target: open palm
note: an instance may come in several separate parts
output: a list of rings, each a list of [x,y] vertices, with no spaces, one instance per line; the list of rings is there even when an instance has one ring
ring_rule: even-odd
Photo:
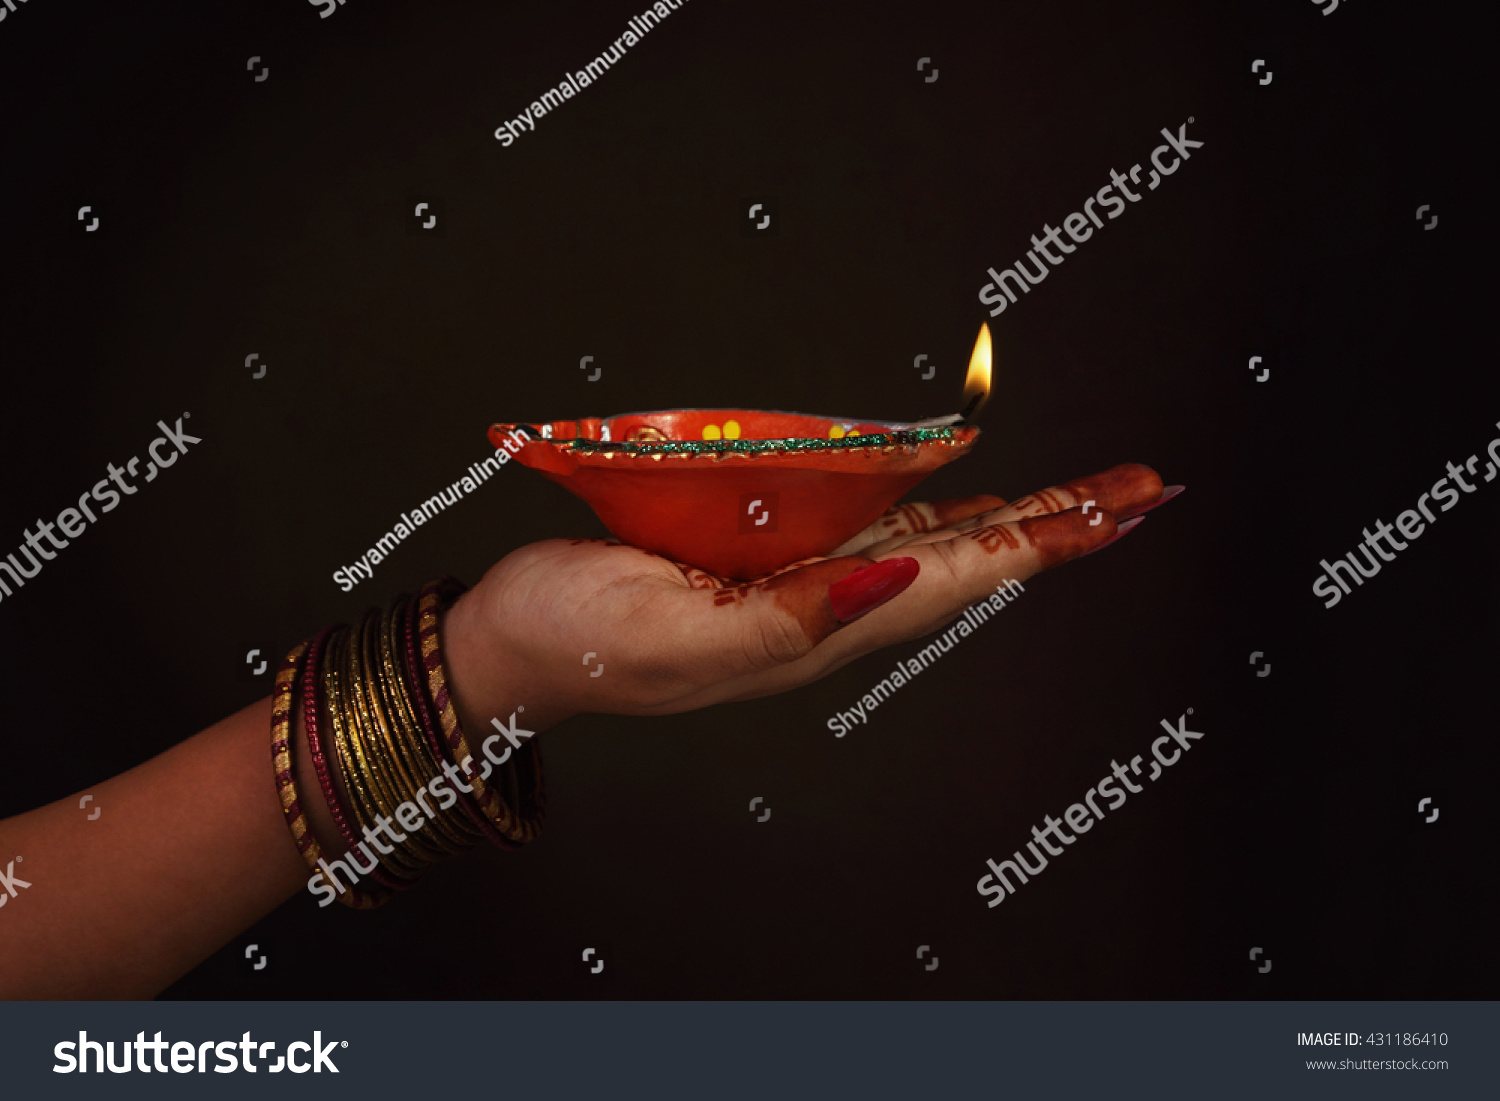
[[[726,701],[770,695],[806,684],[873,650],[932,633],[1008,579],[1020,580],[1099,548],[1140,522],[1125,522],[1175,495],[1151,468],[1126,464],[1008,502],[989,495],[897,506],[825,558],[806,559],[753,582],[735,582],[612,540],[554,539],[522,547],[496,564],[450,612],[444,630],[467,635],[465,669],[453,668],[461,710],[486,719],[526,703],[529,720],[545,726],[575,713],[670,714]]]

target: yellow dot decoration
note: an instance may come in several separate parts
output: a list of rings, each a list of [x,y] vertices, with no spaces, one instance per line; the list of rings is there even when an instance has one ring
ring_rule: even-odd
[[[740,438],[741,428],[737,421],[733,420],[725,421],[723,428],[723,434],[726,439],[736,439]]]
[[[717,440],[721,438],[721,432],[718,425],[711,424],[705,426],[702,430],[702,438],[705,440]]]
[[[829,438],[834,439],[838,439],[843,438],[846,434],[845,429],[839,425],[835,425],[830,428]]]

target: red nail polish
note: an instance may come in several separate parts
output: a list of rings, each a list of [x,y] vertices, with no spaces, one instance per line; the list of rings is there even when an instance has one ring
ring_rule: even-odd
[[[1119,524],[1115,533],[1108,538],[1078,557],[1084,557],[1097,552],[1116,542],[1132,531],[1143,521],[1143,517],[1139,516]]]
[[[835,617],[843,624],[849,623],[898,595],[916,579],[920,568],[917,560],[909,556],[881,561],[857,570],[829,587],[829,597]]]
[[[1166,486],[1158,499],[1125,513],[1116,518],[1122,520],[1139,516],[1166,503],[1182,492],[1186,487],[1182,485]]]

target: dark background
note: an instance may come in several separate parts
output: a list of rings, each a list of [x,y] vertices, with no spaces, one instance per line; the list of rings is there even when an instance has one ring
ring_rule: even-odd
[[[1331,611],[1309,590],[1320,568],[1496,437],[1489,124],[1477,111],[1484,41],[1461,17],[1346,0],[1328,17],[1313,3],[685,4],[596,83],[505,149],[491,133],[623,33],[631,4],[351,0],[326,21],[300,0],[143,5],[30,0],[0,25],[1,553],[180,417],[204,442],[79,538],[0,608],[4,734],[0,814],[23,812],[125,770],[269,691],[243,663],[447,571],[472,582],[497,558],[537,538],[605,533],[583,503],[517,465],[409,539],[351,594],[329,576],[488,450],[487,424],[702,404],[909,420],[955,409],[989,266],[1002,267],[1188,119],[1203,149],[994,322],[998,384],[976,452],[925,482],[921,497],[1023,492],[1132,460],[1189,489],[1117,548],[1031,582],[1020,601],[839,740],[824,725],[923,643],[875,654],[788,696],[659,719],[582,716],[544,735],[550,823],[526,851],[471,853],[377,913],[322,910],[301,894],[168,990],[167,998],[434,997],[1440,998],[1494,996],[1495,485],[1483,485]],[[988,857],[1004,857],[1190,706],[1205,738],[1174,768],[993,911],[974,890]],[[777,199],[776,236],[741,234],[742,198]],[[412,198],[440,200],[442,236],[409,231]],[[1438,797],[1440,822],[1418,822],[1420,796]],[[606,972],[588,975],[582,947],[601,947]],[[84,235],[75,212],[89,203],[103,231]],[[1273,84],[1250,77],[1252,59],[1272,59]],[[270,958],[258,973],[242,957],[252,941]]]

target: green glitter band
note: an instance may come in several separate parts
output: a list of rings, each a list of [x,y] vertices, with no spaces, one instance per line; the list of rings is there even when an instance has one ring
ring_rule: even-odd
[[[835,439],[803,438],[757,439],[730,439],[687,441],[603,441],[580,438],[552,441],[560,448],[590,453],[611,452],[630,454],[699,454],[722,453],[790,453],[878,446],[911,445],[954,439],[955,435],[953,427],[909,429],[885,434],[862,434]]]

